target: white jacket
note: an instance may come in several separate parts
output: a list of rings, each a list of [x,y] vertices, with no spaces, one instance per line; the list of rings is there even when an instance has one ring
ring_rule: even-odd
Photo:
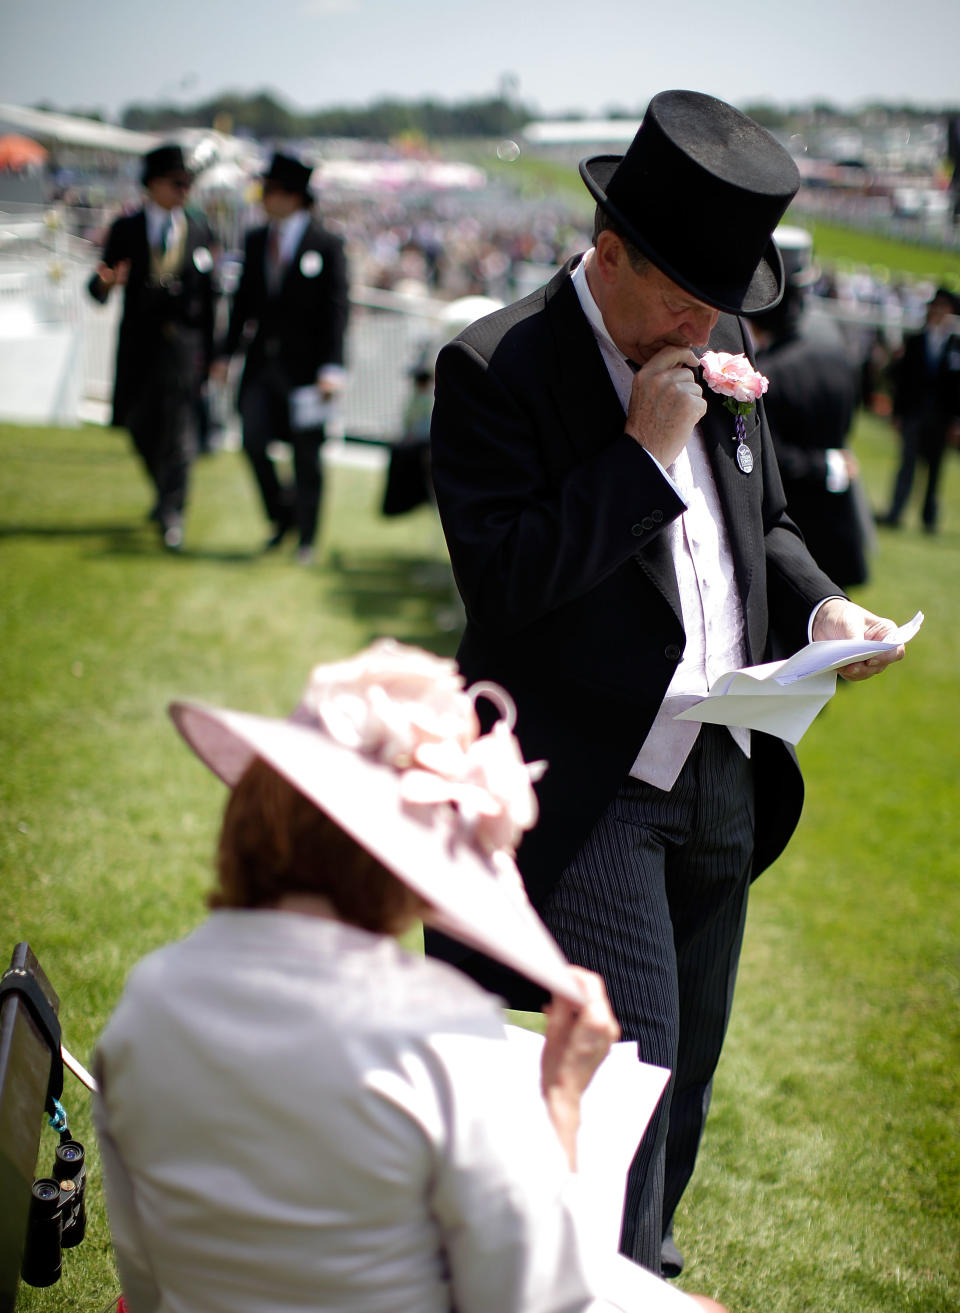
[[[451,1313],[575,1313],[596,1309],[689,1309],[686,1298],[617,1256],[586,1253],[578,1222],[577,1188],[536,1086],[519,1089],[496,1000],[443,964],[406,953],[392,940],[332,921],[273,911],[218,911],[187,939],[153,953],[135,968],[97,1049],[101,1095],[95,1105],[111,1228],[123,1288],[132,1313]]]

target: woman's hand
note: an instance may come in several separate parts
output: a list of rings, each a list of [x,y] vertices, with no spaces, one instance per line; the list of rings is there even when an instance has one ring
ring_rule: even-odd
[[[584,991],[584,1003],[577,1005],[556,997],[545,1010],[547,1021],[541,1065],[541,1088],[552,1121],[565,1150],[572,1170],[576,1170],[576,1137],[580,1121],[580,1099],[598,1067],[619,1037],[620,1030],[610,1007],[602,977],[574,966],[573,970]]]

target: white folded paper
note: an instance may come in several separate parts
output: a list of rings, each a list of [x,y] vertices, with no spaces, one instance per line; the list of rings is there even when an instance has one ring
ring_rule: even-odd
[[[591,1265],[599,1299],[589,1307],[599,1313],[696,1313],[697,1305],[685,1294],[618,1253],[624,1195],[628,1168],[670,1076],[669,1070],[638,1061],[636,1042],[622,1042],[614,1044],[584,1093],[581,1103],[581,1123],[577,1140],[579,1221],[584,1253],[591,1256]],[[509,1024],[506,1028],[519,1080],[539,1083],[543,1036]]]
[[[590,1202],[582,1222],[598,1252],[616,1253],[619,1241],[627,1172],[641,1139],[670,1076],[670,1070],[638,1061],[636,1042],[615,1043],[593,1077],[581,1100],[581,1121],[577,1142],[578,1174],[583,1191]],[[544,1037],[534,1032],[508,1024],[506,1031],[514,1046],[519,1078],[538,1082]]]
[[[726,673],[716,680],[705,697],[677,715],[675,719],[749,728],[767,732],[795,745],[836,690],[836,671],[847,665],[893,649],[911,639],[918,631],[925,617],[919,611],[912,619],[887,635],[883,640],[849,639],[817,641],[809,644],[786,660],[762,664]]]
[[[330,401],[325,401],[316,385],[306,385],[292,390],[289,395],[290,422],[293,429],[299,431],[321,427],[330,416]]]

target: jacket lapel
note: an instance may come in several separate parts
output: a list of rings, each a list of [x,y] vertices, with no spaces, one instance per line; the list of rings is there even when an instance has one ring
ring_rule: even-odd
[[[744,421],[744,441],[753,459],[752,470],[746,474],[737,461],[736,417],[722,404],[724,399],[703,384],[708,407],[700,428],[724,514],[726,527],[742,599],[746,602],[754,563],[764,546],[756,539],[757,509],[763,478],[761,462],[761,430],[758,405]],[[723,315],[710,342],[710,349],[737,353],[743,350],[743,340],[731,330],[737,321]]]
[[[553,333],[557,365],[554,375],[560,412],[564,417],[564,435],[579,459],[587,459],[609,442],[612,435],[622,434],[625,414],[590,325],[582,310],[570,273],[580,257],[574,257],[554,278],[546,289],[546,307]],[[679,592],[667,533],[658,533],[635,553],[635,562],[666,600],[677,617],[681,617]]]
[[[570,274],[580,257],[575,257],[564,266],[548,285],[546,291],[546,309],[552,331],[557,364],[554,376],[560,413],[564,418],[564,433],[571,447],[581,459],[592,455],[610,440],[610,435],[621,433],[625,417],[591,327],[582,310]]]
[[[311,247],[315,234],[313,222],[308,222],[290,259],[283,270],[280,286],[282,288],[286,286],[294,271],[299,271],[304,253]]]

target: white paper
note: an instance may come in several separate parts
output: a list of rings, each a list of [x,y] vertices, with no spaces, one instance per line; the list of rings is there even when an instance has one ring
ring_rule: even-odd
[[[86,1068],[69,1052],[65,1046],[61,1045],[61,1055],[63,1063],[81,1083],[90,1091],[96,1093],[98,1088],[96,1080]]]
[[[290,422],[293,429],[298,431],[320,427],[329,418],[331,409],[330,402],[323,399],[319,390],[314,384],[293,389],[289,395]]]
[[[670,1076],[669,1070],[638,1061],[636,1042],[614,1043],[581,1099],[581,1123],[577,1140],[578,1176],[582,1193],[589,1202],[581,1221],[596,1252],[614,1253],[618,1249],[627,1174],[637,1148]],[[539,1083],[543,1035],[508,1024],[506,1031],[517,1052],[518,1078]]]
[[[911,639],[918,631],[925,617],[919,611],[911,620],[894,630],[883,640],[852,639],[816,641],[807,645],[788,659],[745,668],[725,673],[712,684],[707,696],[677,715],[675,719],[749,728],[765,731],[795,745],[836,690],[836,671],[847,665],[893,649]]]

